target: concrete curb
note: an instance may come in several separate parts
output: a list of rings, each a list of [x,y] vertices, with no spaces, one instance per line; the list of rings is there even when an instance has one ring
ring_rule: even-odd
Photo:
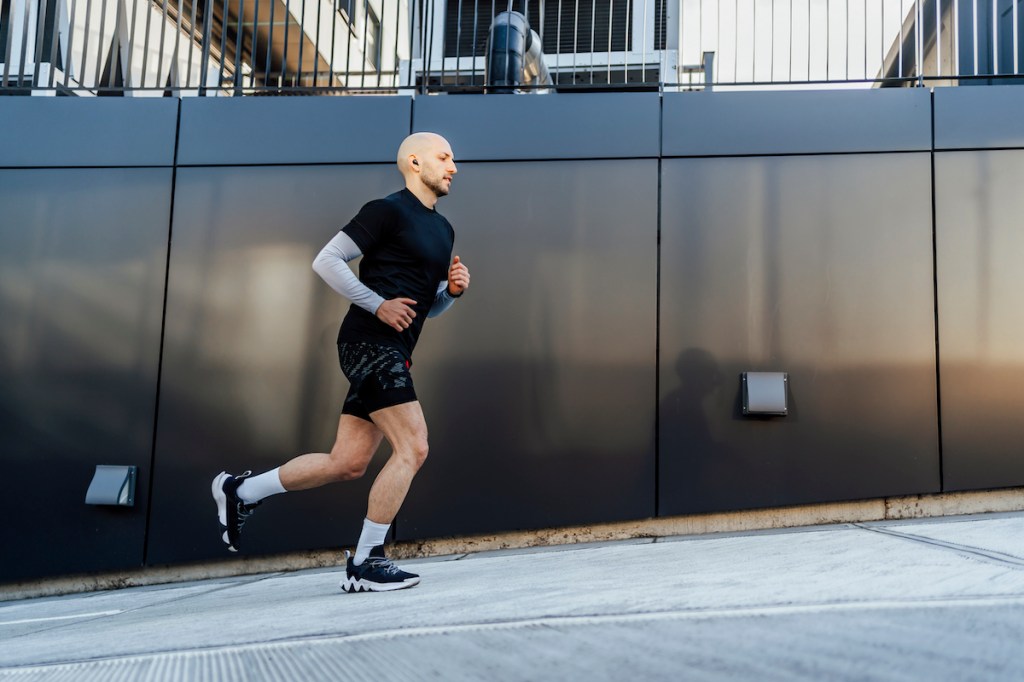
[[[665,518],[654,518],[623,522],[474,536],[436,539],[396,544],[388,548],[389,555],[397,560],[458,555],[488,551],[623,540],[738,532],[872,521],[899,520],[1024,510],[1024,487],[997,490],[905,496],[867,500]],[[336,550],[321,550],[263,557],[239,558],[196,564],[152,567],[130,571],[70,576],[0,585],[0,601],[14,600],[133,587],[342,566],[342,553]]]

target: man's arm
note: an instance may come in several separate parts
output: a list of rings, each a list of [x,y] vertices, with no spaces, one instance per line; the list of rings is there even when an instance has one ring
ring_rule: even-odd
[[[313,268],[328,285],[355,304],[374,315],[383,322],[399,332],[409,327],[416,314],[410,306],[415,305],[416,301],[406,298],[386,300],[362,283],[348,265],[348,262],[361,255],[361,250],[349,236],[343,232],[339,232],[321,251],[313,262]]]
[[[437,317],[449,309],[456,299],[448,293],[448,281],[445,280],[439,283],[433,302],[432,306],[428,313],[428,318]]]
[[[448,272],[448,279],[439,283],[431,309],[428,313],[428,317],[434,317],[441,314],[451,307],[455,300],[463,294],[469,285],[469,270],[462,262],[459,256],[455,256]]]
[[[385,299],[374,292],[361,282],[349,266],[348,262],[360,256],[362,252],[352,239],[343,232],[339,232],[319,253],[312,264],[313,269],[330,287],[353,303],[374,315]]]

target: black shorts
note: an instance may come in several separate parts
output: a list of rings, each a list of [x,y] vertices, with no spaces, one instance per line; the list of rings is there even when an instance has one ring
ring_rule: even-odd
[[[350,385],[341,414],[348,414],[369,421],[371,413],[381,409],[417,400],[410,372],[411,363],[396,349],[390,346],[366,342],[340,342],[338,346],[340,366]]]

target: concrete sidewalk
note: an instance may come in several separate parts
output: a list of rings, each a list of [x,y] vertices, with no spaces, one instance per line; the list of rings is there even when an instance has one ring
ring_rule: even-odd
[[[795,680],[1024,680],[1024,512],[851,525],[492,552],[401,563],[424,576],[421,586],[393,593],[348,595],[339,592],[337,570],[302,571],[0,603],[0,680],[551,680]]]

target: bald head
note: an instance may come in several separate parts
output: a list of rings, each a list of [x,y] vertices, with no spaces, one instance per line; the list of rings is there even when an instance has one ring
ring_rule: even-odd
[[[442,149],[451,152],[449,143],[441,136],[435,133],[425,132],[418,132],[410,135],[404,139],[399,148],[397,156],[397,162],[400,172],[405,175],[412,170],[412,159],[418,160],[435,149]]]
[[[449,190],[452,178],[457,171],[450,145],[445,138],[435,133],[419,132],[406,137],[400,145],[397,156],[397,165],[405,180],[408,188],[421,199],[424,204],[432,208],[439,197],[447,195]]]

